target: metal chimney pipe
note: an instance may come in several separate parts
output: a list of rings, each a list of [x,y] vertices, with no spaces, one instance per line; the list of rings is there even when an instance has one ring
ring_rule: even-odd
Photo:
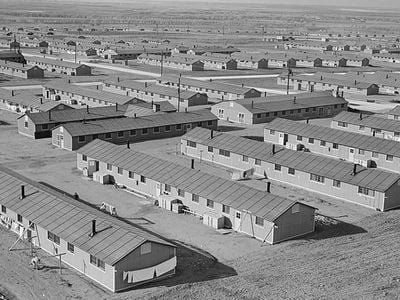
[[[275,152],[275,144],[273,144],[272,147],[272,153],[274,156]]]
[[[212,128],[210,135],[211,140],[214,136],[214,131]]]
[[[130,143],[131,142],[127,141],[127,148],[130,149]]]
[[[86,106],[87,114],[91,113],[89,111],[89,105]]]
[[[194,169],[194,166],[195,162],[193,158],[191,161],[191,169]]]
[[[267,192],[270,193],[271,186],[271,182],[267,182]]]
[[[25,197],[25,186],[23,185],[21,185],[21,192],[20,199],[24,199]]]
[[[92,229],[91,236],[93,237],[96,233],[96,220],[94,220],[96,219],[92,220]]]
[[[353,166],[353,176],[356,175],[357,170],[357,166],[355,163]]]

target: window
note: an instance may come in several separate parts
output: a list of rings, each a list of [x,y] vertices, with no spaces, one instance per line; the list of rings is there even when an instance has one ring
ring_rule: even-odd
[[[129,178],[133,179],[134,177],[134,172],[130,171],[129,172],[129,176],[128,174]]]
[[[372,129],[373,132],[377,133],[381,133],[381,130],[379,129]]]
[[[226,214],[229,214],[230,212],[230,207],[226,205],[222,205],[222,212]]]
[[[79,136],[78,138],[78,142],[85,142],[86,139],[85,136]]]
[[[259,159],[255,159],[255,165],[259,165],[260,167],[261,163],[261,160]]]
[[[27,128],[29,127],[28,122],[26,120],[24,123],[24,127]]]
[[[212,146],[208,146],[208,152],[213,152],[213,147]]]
[[[124,132],[122,131],[118,131],[117,136],[119,137],[123,137],[124,136]]]
[[[314,138],[309,138],[308,141],[310,144],[314,144]]]
[[[195,142],[188,140],[187,141],[187,146],[192,148],[196,148],[196,142]]]
[[[275,164],[274,169],[277,171],[281,171],[281,165],[277,164]]]
[[[196,203],[199,203],[199,196],[195,194],[192,194],[192,201]]]
[[[181,130],[182,128],[182,124],[177,124],[176,127],[177,130]]]
[[[242,158],[243,163],[244,162],[248,162],[248,156],[243,155]]]
[[[393,155],[386,155],[386,160],[389,161],[393,161]]]
[[[105,270],[105,265],[104,261],[103,261],[92,255],[90,255],[90,263],[103,270]]]
[[[213,121],[209,120],[208,122],[207,120],[207,125],[210,126],[214,125],[213,124]]]
[[[372,152],[372,157],[377,158],[379,157],[379,154],[376,152]]]
[[[98,138],[98,134],[93,134],[92,139],[93,140],[97,139]]]
[[[340,188],[341,182],[337,180],[333,180],[333,186],[339,188]]]
[[[137,132],[136,134],[136,130],[132,129],[134,130],[130,130],[130,136],[136,136]]]
[[[338,149],[338,144],[337,143],[333,143],[333,149]]]
[[[394,137],[400,137],[400,132],[394,132]]]
[[[227,157],[230,157],[230,151],[222,150],[224,149],[219,149],[219,155]]]
[[[257,118],[261,118],[261,114],[259,113],[257,114],[256,115]]]
[[[185,191],[181,189],[178,189],[178,196],[181,197],[185,197]]]
[[[117,170],[118,174],[122,175],[123,173],[123,169],[119,167],[118,168]]]
[[[282,115],[286,115],[286,111],[282,111],[281,113]]]
[[[159,133],[160,131],[160,127],[154,127],[153,129],[153,133]]]
[[[87,156],[86,155],[82,155],[82,159],[83,161],[87,161]]]
[[[359,129],[360,131],[364,131],[365,130],[365,126],[361,125],[360,124]]]
[[[300,212],[300,205],[298,204],[296,204],[292,206],[292,214],[294,214]]]
[[[358,151],[360,155],[365,155],[365,150],[361,149],[358,150]]]
[[[367,189],[369,188],[359,186],[358,189],[358,193],[361,194],[373,197],[375,196],[375,191],[373,190]]]
[[[278,112],[274,112],[274,116],[277,116],[278,114]]]
[[[214,208],[214,201],[210,200],[211,199],[207,199],[207,205],[206,203],[207,207],[212,208]]]
[[[297,141],[302,141],[302,136],[298,135],[297,136]]]
[[[74,253],[74,245],[70,243],[67,243],[67,250],[72,253]]]
[[[140,182],[145,183],[146,183],[146,177],[142,175],[140,177]]]
[[[338,121],[338,126],[341,127],[348,127],[348,124],[344,122]]]
[[[314,174],[310,174],[310,180],[312,181],[321,182],[319,183],[324,183],[324,181],[325,177],[323,176],[318,175]]]
[[[309,112],[309,108],[306,108],[305,111],[308,112]]]
[[[17,214],[17,221],[20,223],[24,222],[23,221],[23,219],[21,215],[19,214]]]
[[[270,135],[275,135],[275,130],[270,129],[272,130],[270,130]]]
[[[60,245],[60,238],[58,236],[54,234],[49,231],[48,232],[48,240],[49,240],[53,242],[58,245]]]
[[[7,211],[6,207],[2,205],[1,206],[1,211],[2,213],[6,213]]]
[[[43,130],[47,130],[48,128],[48,124],[43,124],[42,127]]]
[[[262,226],[263,228],[264,224],[264,219],[261,218],[256,216],[255,220],[255,224],[259,226]]]
[[[140,248],[140,254],[143,255],[151,253],[151,243],[147,242],[147,243],[142,244]]]
[[[241,218],[241,213],[240,212],[236,212],[236,218],[239,219]]]
[[[298,109],[297,112],[300,113],[301,113],[301,109]]]
[[[293,175],[295,175],[295,169],[293,168],[288,168],[288,174]]]
[[[148,129],[147,128],[143,128],[142,131],[142,133],[143,135],[148,134]]]
[[[108,171],[112,171],[112,165],[108,163],[107,164],[106,168]]]
[[[170,125],[166,125],[165,127],[165,131],[168,132],[171,130],[171,126]]]
[[[320,146],[326,146],[326,142],[321,140],[320,142]]]
[[[111,139],[111,133],[106,133],[105,136],[106,139]]]

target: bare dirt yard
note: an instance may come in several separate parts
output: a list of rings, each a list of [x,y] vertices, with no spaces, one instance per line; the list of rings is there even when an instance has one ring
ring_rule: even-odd
[[[6,294],[11,299],[233,299],[360,299],[382,298],[395,299],[400,297],[399,253],[399,211],[380,213],[332,198],[293,188],[283,184],[273,184],[272,192],[316,206],[319,210],[316,232],[304,237],[272,246],[264,245],[259,241],[237,233],[222,235],[204,225],[195,217],[186,215],[182,216],[155,207],[152,200],[134,195],[107,185],[101,185],[84,178],[75,166],[75,153],[57,149],[51,146],[49,139],[33,140],[17,134],[15,119],[17,115],[0,110],[0,155],[0,163],[22,174],[60,189],[70,194],[77,192],[82,199],[95,206],[104,201],[116,206],[119,215],[129,221],[163,236],[178,245],[178,269],[175,277],[120,294],[111,294],[65,265],[60,276],[55,258],[45,257],[45,253],[38,250],[47,267],[37,272],[29,267],[29,247],[20,241],[15,252],[7,250],[18,237],[7,230],[0,229],[0,293]],[[180,138],[169,139],[132,144],[134,149],[189,166],[189,158],[177,154]],[[247,136],[262,136],[262,125],[253,128],[237,127],[222,123],[220,127],[231,134]],[[231,170],[214,166],[204,162],[196,161],[196,168],[229,179]],[[265,182],[255,179],[242,182],[256,188],[265,189]],[[327,124],[329,120],[320,120],[320,124]]]

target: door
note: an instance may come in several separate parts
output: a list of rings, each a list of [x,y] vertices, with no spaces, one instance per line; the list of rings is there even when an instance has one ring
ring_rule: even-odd
[[[314,85],[310,85],[310,92],[314,92]]]
[[[284,134],[283,133],[279,133],[279,137],[278,144],[283,145],[284,145]]]
[[[354,148],[349,148],[349,161],[354,162],[355,150]]]
[[[235,214],[235,218],[234,227],[233,229],[236,231],[240,231],[241,221],[241,216],[242,218],[241,212],[237,211]]]
[[[324,114],[324,110],[321,106],[319,109],[318,107],[318,115],[323,115]]]
[[[300,83],[298,83],[298,90],[301,90],[302,88],[302,84]]]

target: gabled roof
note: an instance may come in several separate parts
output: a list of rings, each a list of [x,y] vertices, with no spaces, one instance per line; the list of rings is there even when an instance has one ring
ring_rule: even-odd
[[[166,57],[163,58],[164,62],[173,62],[183,64],[192,64],[197,63],[202,61],[196,57],[198,57],[199,56],[193,57],[183,57],[175,55],[174,56]],[[152,60],[161,61],[161,55],[154,55],[146,53],[144,53],[140,55],[139,54],[139,58],[144,59],[148,59]]]
[[[114,265],[146,241],[158,243],[173,247],[173,245],[151,234],[137,226],[130,225],[79,201],[75,200],[39,183],[35,182],[0,165],[0,203],[6,207],[38,225],[88,253],[95,256],[110,265]],[[96,220],[97,233],[90,238],[92,220]],[[25,198],[20,200],[20,193],[21,185],[25,186]]]
[[[234,106],[239,105],[243,106],[247,110],[252,113],[259,113],[280,111],[289,110],[302,109],[306,108],[319,107],[330,105],[339,105],[348,103],[345,99],[338,97],[334,97],[331,92],[320,92],[304,93],[293,95],[282,95],[266,97],[250,98],[241,99],[232,101]],[[221,103],[215,105],[217,106],[223,104]]]
[[[0,60],[0,67],[11,68],[18,70],[28,71],[29,70],[37,68],[39,69],[41,69],[36,66],[32,66],[30,65],[13,62],[12,61]]]
[[[356,175],[352,175],[353,169],[353,163],[305,152],[291,150],[280,146],[276,146],[276,152],[272,155],[272,144],[263,142],[256,141],[246,138],[223,133],[214,133],[214,137],[210,140],[210,130],[203,128],[194,128],[183,136],[181,139],[190,140],[205,145],[214,147],[218,149],[223,149],[237,154],[259,159],[267,162],[289,167],[305,172],[315,174],[357,186],[361,186],[382,192],[386,191],[394,184],[400,180],[400,175],[398,174],[377,169],[370,169],[357,165],[357,170]]]
[[[189,91],[185,90],[181,90],[180,95],[178,95],[178,90],[174,88],[161,85],[157,84],[148,84],[140,82],[133,80],[118,81],[112,80],[107,80],[103,83],[119,87],[123,87],[128,89],[141,91],[160,95],[169,96],[176,98],[180,97],[182,99],[188,99],[200,93],[197,92]]]
[[[54,81],[43,84],[43,88],[57,90],[75,94],[100,100],[115,104],[124,104],[136,98],[130,96],[122,95],[114,93],[89,88],[76,85],[69,84],[61,81]]]
[[[345,122],[351,124],[360,125],[368,127],[375,129],[379,129],[391,131],[400,133],[400,122],[382,117],[378,117],[371,115],[362,114],[362,119],[360,119],[360,114],[345,111],[340,113],[333,118],[333,121],[338,121]]]
[[[181,77],[180,80],[181,84],[190,86],[224,92],[243,95],[251,90],[256,90],[252,88],[241,87],[220,82],[201,80],[194,79],[186,77]],[[179,76],[177,75],[167,74],[169,75],[164,75],[156,79],[166,84],[173,83],[177,84],[179,80]]]
[[[92,68],[86,65],[76,63],[63,60],[55,59],[44,58],[42,57],[31,56],[26,58],[26,61],[32,63],[40,63],[50,65],[75,69],[79,68],[83,66],[87,67],[88,68]]]
[[[279,118],[277,118],[264,126],[264,128],[278,131],[294,135],[302,136],[308,138],[313,138],[337,144],[378,153],[392,155],[400,158],[400,144],[396,141],[384,139],[352,132],[344,131],[337,129],[309,124],[300,123],[290,120]],[[398,123],[397,121],[393,121]]]
[[[59,126],[63,126],[65,131],[69,132],[71,136],[78,136],[113,132],[146,128],[150,128],[163,126],[207,121],[212,120],[218,120],[209,110],[198,110],[191,112],[179,112],[164,114],[159,114],[133,118],[120,118],[97,120],[95,121],[67,123]]]
[[[392,115],[400,115],[400,105],[398,105],[396,106],[387,113],[387,114]]]
[[[228,180],[168,161],[164,160],[139,152],[99,140],[95,140],[80,148],[77,153],[86,155],[91,158],[134,172],[156,181],[176,187],[183,190],[231,207],[235,209],[248,211],[255,215],[271,222],[275,220],[297,202],[275,195],[249,187],[240,183]]]
[[[73,109],[73,107],[68,105],[67,104],[55,101],[47,101],[45,102],[44,102],[37,107],[37,111],[38,110],[42,112],[48,112],[48,111],[53,109],[60,105],[63,105],[71,109]]]

